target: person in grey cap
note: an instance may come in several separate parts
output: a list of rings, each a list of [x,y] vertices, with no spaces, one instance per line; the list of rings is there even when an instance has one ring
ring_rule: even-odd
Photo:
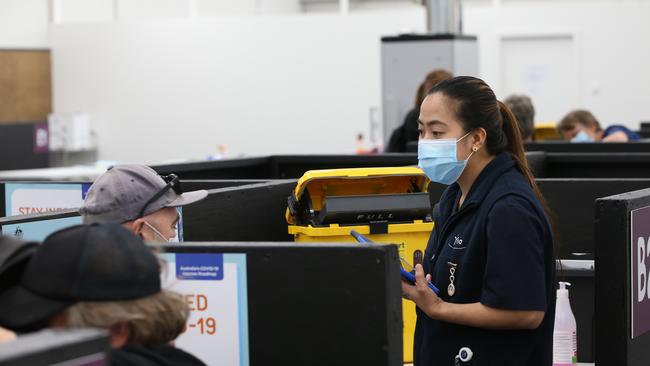
[[[142,238],[145,242],[154,243],[178,241],[177,228],[179,217],[176,207],[184,206],[201,200],[207,196],[207,191],[203,190],[188,192],[182,192],[179,179],[176,175],[159,176],[152,168],[142,165],[116,165],[96,179],[90,188],[82,206],[79,210],[85,224],[100,223],[118,223]]]

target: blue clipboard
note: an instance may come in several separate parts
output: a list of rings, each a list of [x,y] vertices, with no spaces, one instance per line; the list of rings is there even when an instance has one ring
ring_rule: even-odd
[[[374,242],[369,239],[361,234],[354,230],[351,230],[350,233],[359,243],[366,244],[374,244]],[[402,278],[413,284],[417,283],[416,282],[416,278],[413,273],[406,271],[401,265],[400,271]],[[438,295],[440,291],[436,286],[429,282],[428,287]],[[400,261],[405,264],[414,271],[414,267],[410,263],[400,256]]]

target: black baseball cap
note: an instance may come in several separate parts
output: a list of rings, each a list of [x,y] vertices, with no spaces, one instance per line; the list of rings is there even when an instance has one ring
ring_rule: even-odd
[[[0,292],[4,289],[13,285],[18,281],[26,265],[37,248],[38,243],[34,242],[26,242],[10,236],[0,236]]]
[[[137,299],[158,293],[161,289],[159,263],[156,257],[140,238],[116,224],[77,225],[49,235],[33,254],[26,265],[18,280],[11,285],[0,290],[0,326],[19,332],[32,331],[47,326],[50,319],[74,303],[82,301],[99,301],[104,302]],[[0,272],[0,284],[4,277]]]
[[[0,235],[0,273],[15,265],[28,259],[36,248],[37,243],[24,241],[10,236],[4,236]]]

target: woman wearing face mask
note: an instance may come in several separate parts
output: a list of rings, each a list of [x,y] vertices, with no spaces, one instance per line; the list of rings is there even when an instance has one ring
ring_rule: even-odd
[[[622,125],[612,125],[603,130],[599,122],[592,113],[586,110],[574,110],[562,118],[558,125],[558,130],[565,141],[569,141],[577,143],[602,142],[622,142],[637,141],[641,139],[641,136]]]
[[[545,212],[545,203],[526,161],[516,120],[506,106],[497,100],[492,90],[482,80],[471,77],[458,77],[441,83],[431,90],[422,105],[420,116],[419,165],[432,181],[449,185],[434,210],[435,227],[425,253],[423,265],[416,265],[416,284],[402,283],[403,296],[417,303],[418,311],[414,348],[415,366],[472,365],[551,365],[555,301],[555,266],[552,231]],[[429,289],[426,282],[431,282],[441,289],[439,296]]]

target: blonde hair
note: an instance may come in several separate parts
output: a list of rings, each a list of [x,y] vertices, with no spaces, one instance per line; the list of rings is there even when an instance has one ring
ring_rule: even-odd
[[[164,290],[156,294],[135,300],[100,302],[78,302],[66,310],[68,326],[73,327],[91,327],[108,329],[120,323],[127,323],[129,328],[128,344],[145,345],[164,344],[172,341],[178,337],[185,329],[186,322],[189,315],[189,308],[183,296],[177,293]]]

